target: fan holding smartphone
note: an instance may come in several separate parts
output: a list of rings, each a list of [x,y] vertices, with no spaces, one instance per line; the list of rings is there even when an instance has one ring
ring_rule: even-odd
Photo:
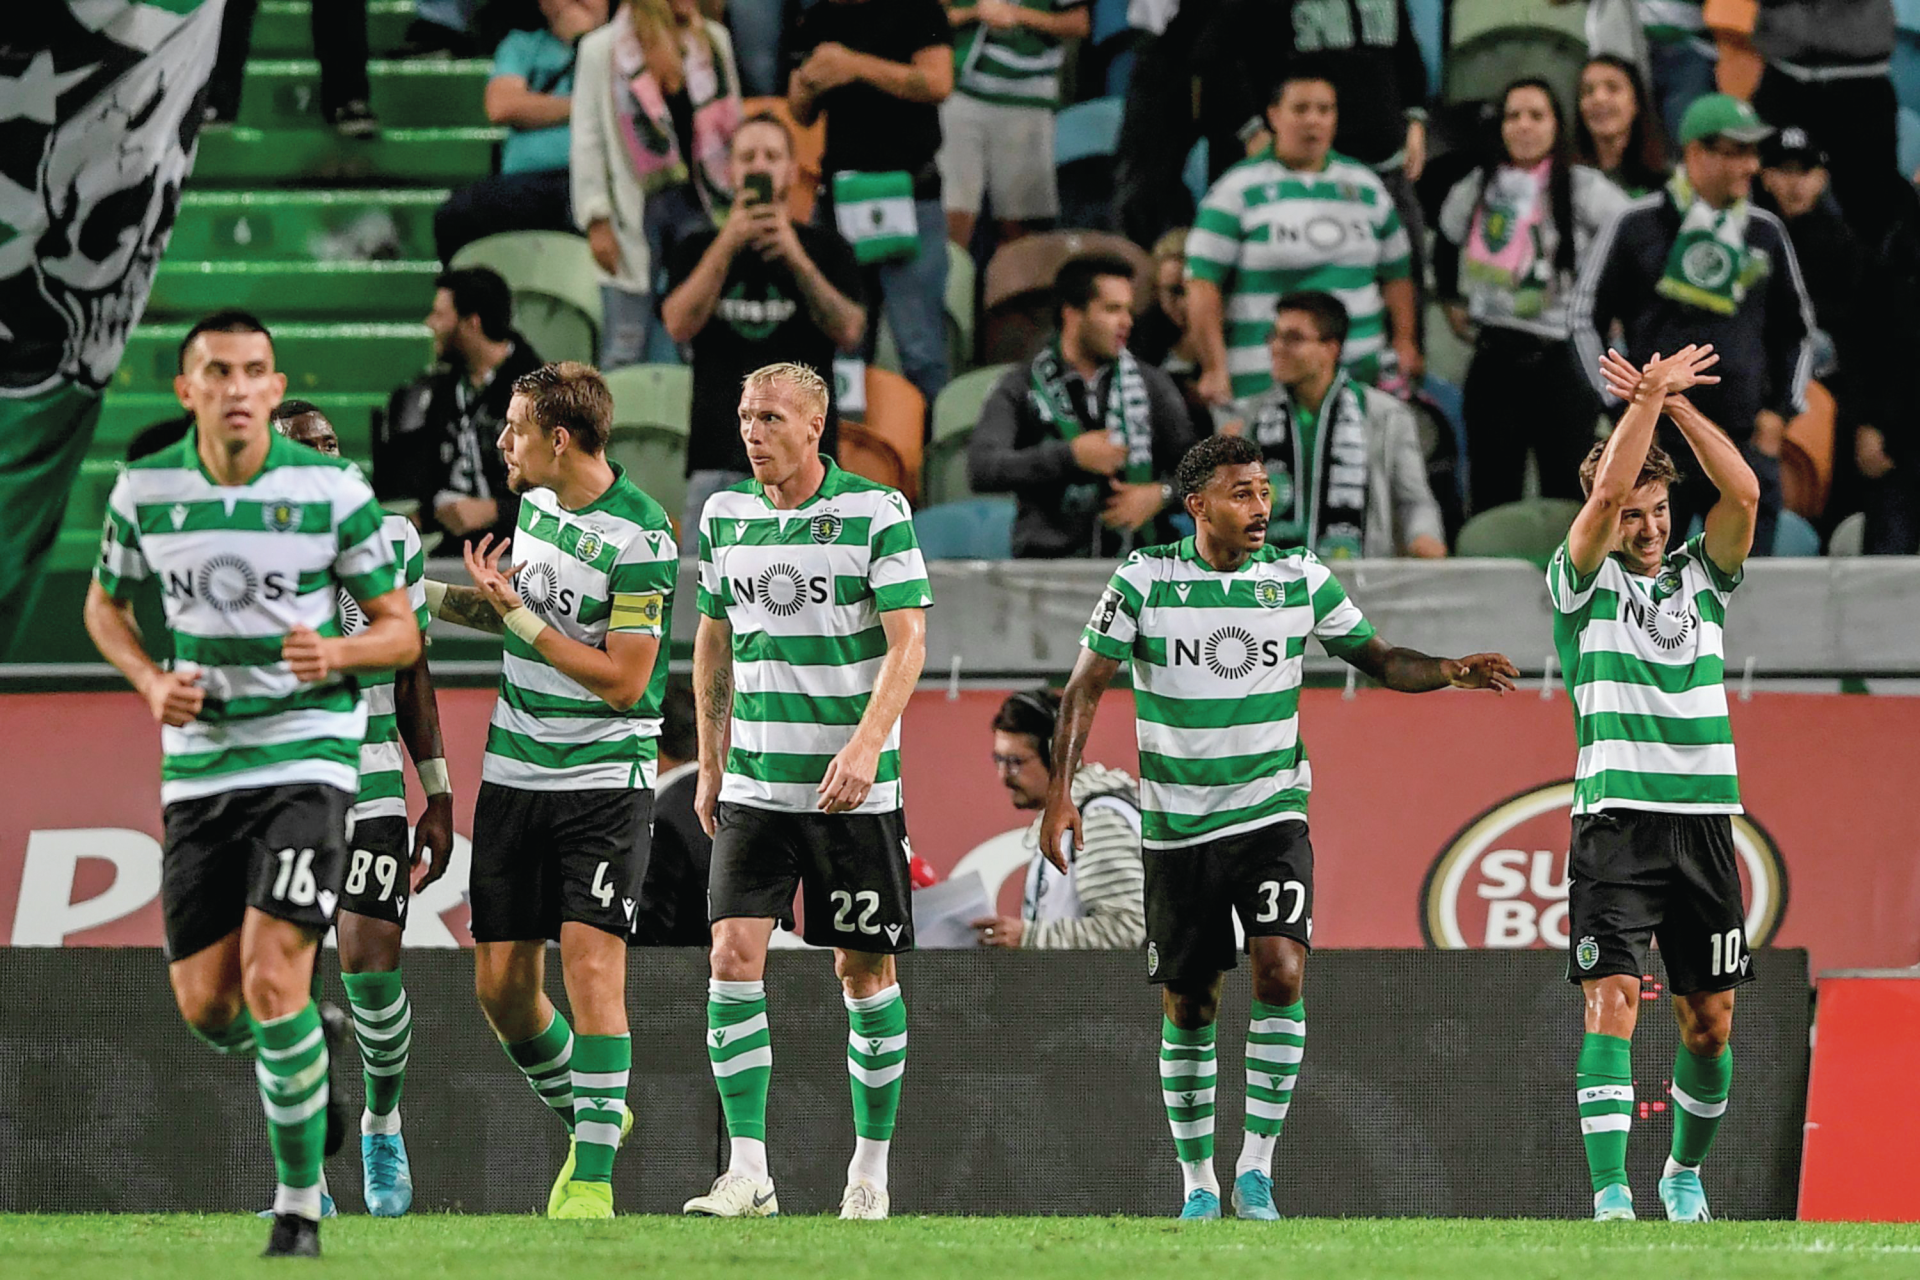
[[[687,499],[682,529],[693,529],[710,494],[746,479],[750,471],[736,420],[741,383],[746,374],[765,365],[788,361],[806,364],[829,378],[835,354],[858,351],[866,327],[859,268],[850,249],[832,229],[795,224],[787,201],[796,170],[791,132],[777,116],[762,114],[744,120],[732,139],[729,162],[735,202],[721,226],[682,238],[668,264],[669,286],[660,314],[673,341],[691,349],[693,388]],[[832,457],[836,441],[835,407],[830,404],[820,452]]]

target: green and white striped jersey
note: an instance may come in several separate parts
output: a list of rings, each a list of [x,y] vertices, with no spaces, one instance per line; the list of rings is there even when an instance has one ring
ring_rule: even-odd
[[[1579,748],[1573,813],[1577,815],[1619,808],[1693,814],[1742,813],[1724,683],[1723,629],[1727,602],[1744,573],[1728,577],[1704,553],[1704,533],[1668,555],[1657,577],[1632,574],[1612,555],[1591,576],[1580,578],[1571,563],[1569,546],[1563,543],[1549,564],[1547,579],[1555,614],[1555,645],[1574,713]]]
[[[727,621],[731,629],[734,694],[729,749],[720,800],[793,813],[818,811],[817,788],[833,758],[847,745],[864,714],[888,648],[881,613],[932,606],[932,594],[905,499],[898,491],[843,471],[825,458],[827,471],[818,494],[792,511],[775,509],[752,479],[722,491],[707,501],[700,523],[698,603],[703,615]],[[901,808],[898,722],[888,731],[869,798],[854,813],[887,813]]]
[[[1057,109],[1060,104],[1060,73],[1064,64],[1065,40],[1022,25],[999,31],[976,21],[957,29],[954,40],[955,90],[968,96],[1000,105]],[[1083,6],[1089,0],[1012,0],[1015,5],[1037,13],[1061,13]]]
[[[407,817],[403,767],[403,751],[397,721],[393,671],[359,675],[358,683],[368,710],[367,731],[359,756],[359,788],[351,814],[355,821],[380,817]],[[429,625],[424,584],[424,557],[419,534],[409,519],[388,514],[382,521],[382,532],[392,547],[397,568],[396,585],[404,586],[418,625],[424,635]],[[365,614],[349,593],[341,589],[337,598],[341,634],[351,636],[366,626]]]
[[[668,673],[666,643],[679,554],[667,515],[658,503],[633,484],[619,465],[613,463],[614,483],[596,501],[577,511],[562,509],[551,489],[534,489],[524,494],[510,558],[520,566],[514,585],[528,608],[566,637],[599,648],[611,631],[653,636],[662,642],[647,689],[633,706],[619,711],[554,667],[535,648],[511,633],[505,635],[500,691],[490,722],[481,778],[486,782],[529,790],[651,789],[654,785],[661,706]]]
[[[1390,196],[1371,168],[1334,153],[1318,173],[1288,170],[1270,150],[1232,166],[1207,192],[1187,239],[1187,275],[1219,286],[1224,300],[1224,335],[1233,396],[1240,399],[1266,390],[1272,382],[1268,342],[1280,296],[1297,290],[1323,290],[1337,297],[1347,309],[1351,324],[1341,357],[1364,382],[1373,378],[1389,339],[1381,283],[1410,277],[1409,240]]]
[[[324,636],[337,636],[336,590],[362,603],[395,589],[394,559],[371,489],[352,464],[273,436],[261,471],[243,486],[216,486],[197,455],[197,431],[179,445],[128,465],[110,493],[95,579],[114,600],[130,600],[139,581],[157,578],[174,647],[173,669],[199,672],[206,697],[200,716],[183,728],[161,727],[163,805],[241,789],[314,783],[354,793],[368,714],[352,678],[338,674],[314,685],[298,681],[280,655],[285,634],[301,624]]]
[[[1283,821],[1305,821],[1312,774],[1299,733],[1297,716],[1307,634],[1312,633],[1335,656],[1353,651],[1370,641],[1375,632],[1324,564],[1308,549],[1263,547],[1232,573],[1221,573],[1204,563],[1191,539],[1137,551],[1117,569],[1082,636],[1082,646],[1116,662],[1131,660],[1140,764],[1143,845],[1150,848],[1179,848],[1238,835]]]

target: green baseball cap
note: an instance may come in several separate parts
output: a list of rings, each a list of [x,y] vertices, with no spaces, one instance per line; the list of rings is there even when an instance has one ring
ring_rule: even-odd
[[[1714,93],[1700,96],[1686,109],[1679,130],[1679,140],[1682,146],[1717,136],[1739,143],[1756,144],[1773,134],[1774,130],[1760,119],[1749,103],[1729,95]]]

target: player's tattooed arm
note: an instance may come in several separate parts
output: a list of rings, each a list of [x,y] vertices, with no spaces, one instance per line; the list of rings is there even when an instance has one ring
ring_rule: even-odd
[[[1508,658],[1499,654],[1475,654],[1463,659],[1433,657],[1408,648],[1391,646],[1375,634],[1360,649],[1341,655],[1348,663],[1390,690],[1417,694],[1450,687],[1504,692],[1514,688],[1520,672]]]
[[[495,635],[504,634],[505,628],[502,618],[481,590],[475,587],[448,585],[435,615],[446,621]]]
[[[695,801],[696,815],[707,835],[714,835],[714,819],[730,741],[730,729],[734,692],[731,626],[724,620],[702,614],[696,634],[693,653],[696,712],[698,770]]]
[[[1101,697],[1120,669],[1119,661],[1082,649],[1063,695],[1052,745],[1052,772],[1042,825],[1040,850],[1063,872],[1068,868],[1068,856],[1062,845],[1070,834],[1075,851],[1085,848],[1081,815],[1071,799],[1071,782],[1079,766]]]

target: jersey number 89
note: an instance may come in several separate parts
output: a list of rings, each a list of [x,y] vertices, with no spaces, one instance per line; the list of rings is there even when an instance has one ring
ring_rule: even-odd
[[[380,884],[379,900],[384,902],[390,899],[398,881],[398,863],[396,857],[384,854],[375,856],[370,851],[355,849],[345,888],[348,895],[361,896],[367,888],[369,869]]]

